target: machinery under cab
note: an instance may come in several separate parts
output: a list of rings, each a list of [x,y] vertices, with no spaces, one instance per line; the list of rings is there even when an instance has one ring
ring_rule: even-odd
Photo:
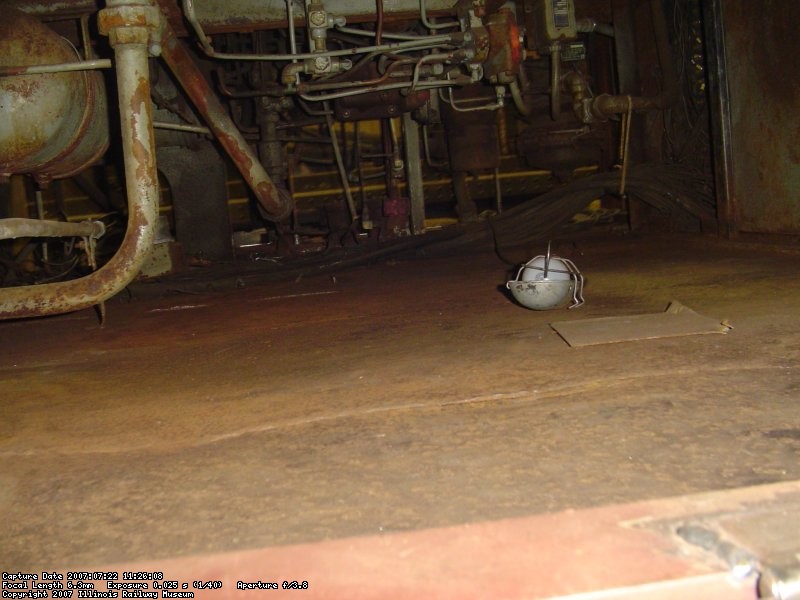
[[[264,266],[355,248],[364,254],[462,236],[500,236],[509,244],[541,238],[611,190],[624,210],[629,192],[657,211],[676,211],[701,228],[716,226],[711,193],[697,194],[704,178],[645,166],[709,153],[692,132],[706,110],[702,51],[692,46],[700,37],[699,3],[683,0],[635,2],[619,0],[347,0],[68,0],[57,3],[11,0],[0,5],[0,245],[3,261],[0,318],[48,315],[98,305],[124,288],[159,255],[171,270],[188,261],[263,260]],[[671,15],[677,10],[689,15],[689,26],[676,29]]]

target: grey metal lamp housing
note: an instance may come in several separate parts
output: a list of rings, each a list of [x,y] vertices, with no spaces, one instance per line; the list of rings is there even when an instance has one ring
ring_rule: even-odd
[[[534,310],[547,310],[561,307],[570,299],[569,309],[576,308],[584,303],[583,292],[583,276],[571,260],[550,255],[548,247],[548,256],[540,255],[535,257],[520,267],[516,279],[507,282],[506,286],[511,292],[515,300],[521,305]]]

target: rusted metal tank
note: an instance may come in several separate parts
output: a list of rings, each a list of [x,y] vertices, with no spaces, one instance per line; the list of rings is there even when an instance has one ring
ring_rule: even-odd
[[[93,71],[14,75],[0,78],[0,175],[31,174],[41,183],[54,179],[68,177],[86,168],[104,153],[108,145],[108,123],[106,98],[101,74]],[[70,43],[33,17],[8,7],[0,7],[0,66],[24,66],[75,62],[81,58]]]

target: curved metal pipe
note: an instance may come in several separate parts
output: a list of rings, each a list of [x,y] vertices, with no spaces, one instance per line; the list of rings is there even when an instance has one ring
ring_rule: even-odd
[[[459,21],[454,21],[439,23],[434,23],[430,21],[427,15],[427,11],[426,0],[420,0],[420,20],[424,26],[430,30],[435,30],[447,28],[457,27],[461,26]]]
[[[531,116],[533,112],[532,107],[526,104],[522,90],[516,80],[509,83],[509,87],[515,106],[522,116],[527,117]]]
[[[96,305],[121,291],[137,275],[153,244],[158,214],[159,192],[155,155],[147,46],[147,34],[141,42],[114,45],[124,155],[126,188],[129,203],[127,231],[119,250],[102,268],[83,278],[56,283],[0,289],[0,319],[43,316],[78,310]]]
[[[291,199],[287,192],[280,190],[273,182],[249,145],[228,114],[225,108],[211,89],[202,73],[181,41],[165,20],[162,32],[161,47],[161,55],[179,83],[235,165],[255,195],[266,216],[276,221],[286,218],[291,212]]]

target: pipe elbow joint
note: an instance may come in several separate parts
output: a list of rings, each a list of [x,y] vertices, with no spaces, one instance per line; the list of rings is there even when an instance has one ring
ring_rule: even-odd
[[[291,63],[284,68],[281,75],[281,80],[284,85],[291,85],[295,84],[300,73],[304,72],[304,67],[303,63]]]
[[[264,217],[274,222],[280,222],[285,220],[291,215],[293,207],[292,199],[290,193],[285,189],[265,181],[257,186],[256,193],[260,211]]]

